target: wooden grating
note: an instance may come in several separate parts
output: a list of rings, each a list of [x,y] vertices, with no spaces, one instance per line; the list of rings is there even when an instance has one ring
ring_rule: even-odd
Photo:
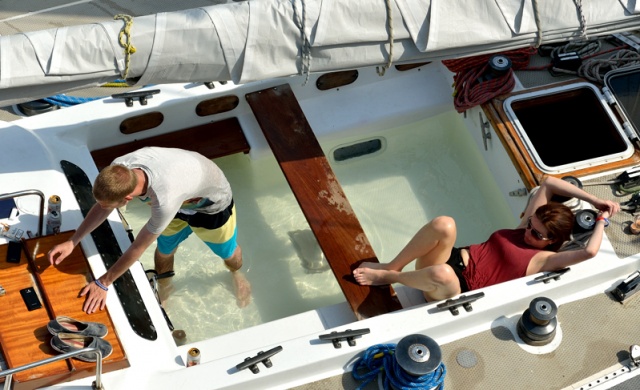
[[[172,147],[195,151],[211,159],[240,152],[248,153],[250,148],[238,120],[234,117],[216,122],[198,126],[148,138],[140,139],[132,138],[131,142],[92,151],[92,156],[99,170],[110,164],[116,158],[146,146]]]
[[[24,250],[21,262],[17,264],[10,264],[5,261],[6,250],[0,249],[0,284],[6,289],[6,295],[1,297],[3,314],[0,318],[0,342],[3,355],[9,367],[14,368],[59,354],[49,344],[51,337],[46,326],[50,319],[60,315],[64,315],[83,321],[90,321],[104,323],[110,331],[104,338],[113,346],[113,353],[103,360],[103,372],[113,371],[130,366],[115,331],[108,309],[89,315],[81,311],[85,299],[78,296],[79,292],[93,277],[81,247],[77,246],[70,256],[58,266],[54,267],[49,264],[45,255],[53,246],[70,238],[74,231],[52,235],[35,238],[23,241]],[[68,359],[30,369],[14,375],[14,390],[33,389],[58,383],[95,375],[95,363],[89,363],[74,359]],[[19,291],[26,287],[33,287],[38,291],[43,307],[32,311],[27,310]]]
[[[356,317],[362,319],[398,310],[401,306],[391,286],[359,286],[353,278],[352,271],[362,262],[379,262],[353,210],[327,160],[289,85],[286,84],[245,95],[266,138],[344,294]]]

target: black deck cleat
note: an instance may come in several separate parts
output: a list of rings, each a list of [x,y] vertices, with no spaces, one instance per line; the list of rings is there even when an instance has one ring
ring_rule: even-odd
[[[484,292],[480,292],[475,294],[467,296],[463,295],[456,299],[448,299],[444,302],[437,305],[437,308],[442,309],[449,309],[454,316],[459,314],[458,306],[462,306],[468,313],[473,310],[471,303],[485,296]]]
[[[117,99],[121,98],[125,100],[126,107],[132,107],[134,99],[138,98],[141,105],[147,105],[147,99],[152,97],[152,95],[160,93],[159,88],[154,90],[136,91],[117,94],[110,95],[112,98]]]
[[[257,353],[257,355],[253,357],[247,358],[242,362],[235,366],[238,371],[248,368],[255,374],[258,374],[260,371],[258,367],[258,363],[262,362],[267,368],[272,368],[273,364],[269,358],[283,350],[282,346],[277,346],[265,352],[261,351]]]
[[[355,346],[356,344],[355,338],[366,334],[370,333],[370,329],[364,328],[365,329],[354,330],[348,329],[343,332],[338,332],[334,331],[329,334],[324,334],[319,336],[319,340],[329,340],[333,342],[334,348],[342,348],[341,341],[347,341],[350,346]]]
[[[570,270],[570,268],[564,268],[559,270],[551,272],[548,272],[542,275],[535,278],[534,281],[541,281],[545,283],[546,284],[550,282],[552,280],[559,280],[562,275]]]

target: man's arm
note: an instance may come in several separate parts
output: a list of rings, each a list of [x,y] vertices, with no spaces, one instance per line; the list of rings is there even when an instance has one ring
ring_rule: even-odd
[[[144,226],[132,244],[104,275],[97,279],[99,283],[91,282],[85,286],[81,292],[81,296],[87,296],[83,308],[86,313],[93,313],[98,309],[102,310],[105,306],[107,293],[103,286],[107,288],[119,277],[127,271],[142,255],[147,248],[156,240],[159,235],[150,233]]]
[[[71,238],[69,240],[55,246],[48,252],[48,259],[51,264],[54,265],[60,264],[73,250],[87,234],[89,234],[104,222],[113,210],[113,208],[102,208],[97,202],[90,210],[87,215]]]

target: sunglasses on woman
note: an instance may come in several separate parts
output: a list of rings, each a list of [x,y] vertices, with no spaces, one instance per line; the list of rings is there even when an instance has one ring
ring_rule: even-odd
[[[534,228],[532,226],[531,220],[532,216],[528,218],[527,229],[531,230],[531,232],[534,238],[538,240],[543,241],[551,240],[551,238],[544,237],[541,233]]]

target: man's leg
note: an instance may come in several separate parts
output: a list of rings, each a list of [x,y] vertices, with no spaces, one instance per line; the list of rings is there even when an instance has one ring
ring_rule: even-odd
[[[234,293],[236,297],[238,306],[243,307],[247,306],[251,300],[251,286],[248,280],[244,274],[240,269],[242,266],[242,251],[240,245],[237,245],[232,256],[224,260],[225,266],[231,271],[234,285]]]
[[[180,243],[186,239],[192,232],[187,223],[179,219],[174,219],[165,230],[157,239],[157,246],[154,255],[154,264],[155,270],[159,275],[170,271],[174,271],[174,256]],[[171,278],[158,279],[158,293],[161,303],[164,303],[165,301],[174,290]]]
[[[220,226],[207,228],[191,227],[195,234],[217,255],[223,259],[226,267],[231,271],[234,291],[237,301],[238,307],[245,307],[250,303],[251,297],[251,287],[249,282],[242,271],[240,270],[243,264],[242,250],[236,240],[237,236],[236,217],[235,206],[232,206],[231,211],[228,215],[228,219]]]

